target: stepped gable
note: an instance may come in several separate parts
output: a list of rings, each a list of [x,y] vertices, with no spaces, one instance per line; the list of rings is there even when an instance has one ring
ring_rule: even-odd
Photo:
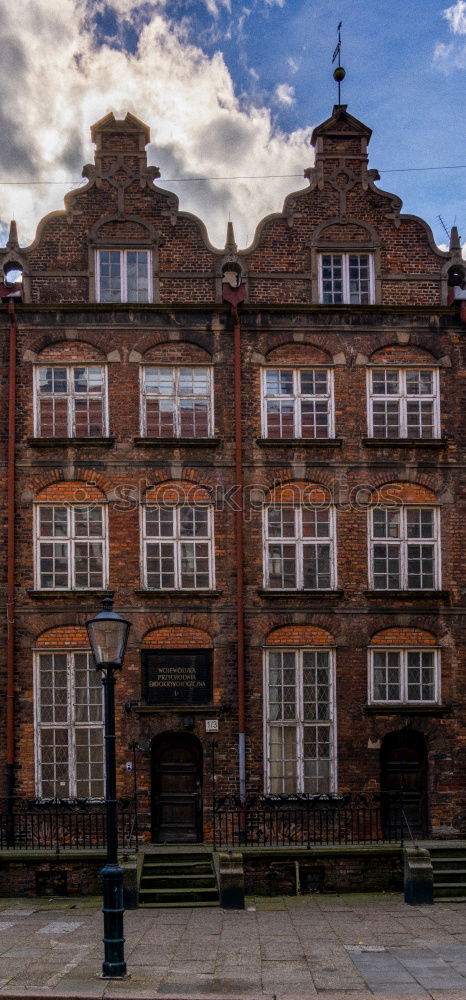
[[[250,297],[265,301],[293,301],[290,292],[294,289],[294,301],[313,302],[318,302],[318,252],[370,252],[375,254],[376,301],[391,304],[441,304],[445,299],[445,277],[451,261],[450,254],[438,250],[428,224],[414,215],[401,215],[402,200],[398,197],[377,187],[378,170],[368,168],[368,147],[372,130],[348,113],[346,105],[336,105],[330,118],[312,130],[311,143],[315,149],[315,165],[304,172],[309,181],[309,188],[288,195],[281,213],[268,216],[258,225],[253,243],[241,254],[249,270]],[[266,272],[282,272],[284,281],[266,282]]]

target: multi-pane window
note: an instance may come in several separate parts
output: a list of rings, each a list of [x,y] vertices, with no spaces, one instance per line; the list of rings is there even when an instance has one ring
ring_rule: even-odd
[[[211,589],[214,585],[214,571],[212,549],[212,508],[205,506],[193,506],[183,505],[173,508],[149,506],[143,508],[143,540],[144,586],[149,589],[164,590],[191,589]]]
[[[281,505],[268,507],[264,512],[265,522],[265,586],[272,589],[296,589],[329,590],[335,588],[336,582],[334,539],[334,510],[328,506],[324,509]]]
[[[105,511],[103,506],[38,505],[36,509],[36,536],[37,540],[36,571],[37,585],[39,589],[101,589],[106,585],[105,530]]]
[[[404,703],[435,702],[439,700],[439,674],[436,649],[371,649],[370,653],[369,670],[369,699],[373,702],[400,702]]]
[[[439,536],[439,512],[436,508],[405,506],[400,508],[375,508],[370,513],[371,537],[371,584],[374,590],[430,590],[437,589],[440,583]]]
[[[324,368],[306,369],[266,369],[263,373],[263,432],[265,436],[273,438],[327,438],[333,436],[332,371]]]
[[[151,298],[151,253],[147,250],[99,250],[97,254],[97,299],[101,302],[148,302]]]
[[[96,671],[90,652],[39,652],[36,657],[36,757],[37,793],[39,798],[104,798],[104,769],[102,691],[101,675]]]
[[[93,365],[57,366],[37,366],[35,373],[36,410],[35,433],[37,437],[98,437],[107,433],[106,414],[105,368],[101,366]]]
[[[304,649],[273,649],[266,654],[266,787],[269,794],[328,793],[334,791],[335,783],[334,709],[332,652],[328,650]]]
[[[144,436],[205,438],[212,435],[212,369],[208,367],[147,367],[142,368],[142,432]]]
[[[320,301],[325,304],[369,304],[374,301],[373,262],[371,254],[365,253],[323,253],[320,257]]]
[[[434,369],[416,369],[374,368],[369,371],[369,405],[368,409],[369,427],[369,435],[378,438],[434,438],[439,436],[438,390],[438,371]]]

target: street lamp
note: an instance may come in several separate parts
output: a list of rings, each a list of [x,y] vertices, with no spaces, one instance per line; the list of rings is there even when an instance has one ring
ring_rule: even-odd
[[[103,890],[104,940],[105,958],[102,968],[102,974],[105,979],[126,976],[126,964],[124,960],[123,912],[123,872],[118,863],[118,841],[116,781],[115,730],[115,672],[121,670],[131,624],[112,611],[113,594],[108,591],[103,600],[103,610],[86,624],[96,669],[102,672],[104,696],[105,779],[107,859],[105,866],[102,870]]]

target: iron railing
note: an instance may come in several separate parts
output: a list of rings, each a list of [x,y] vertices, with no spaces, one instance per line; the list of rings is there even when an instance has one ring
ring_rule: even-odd
[[[47,808],[26,804],[22,807],[0,813],[0,849],[37,851],[45,850],[57,853],[66,850],[99,849],[104,850],[106,846],[106,815],[104,809],[91,809],[67,807],[57,803]],[[118,842],[121,849],[137,849],[137,824],[134,809],[120,808],[118,814]]]
[[[218,848],[249,846],[282,847],[310,847],[316,845],[339,845],[389,843],[402,843],[405,827],[402,806],[392,801],[388,807],[383,803],[368,805],[350,805],[343,803],[326,803],[310,800],[291,805],[285,802],[265,803],[241,806],[216,805],[213,814],[214,845]]]

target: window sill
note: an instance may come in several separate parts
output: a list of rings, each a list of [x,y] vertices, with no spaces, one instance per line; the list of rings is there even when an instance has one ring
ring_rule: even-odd
[[[28,437],[27,442],[30,447],[41,448],[78,446],[97,447],[112,447],[115,442],[115,437]]]
[[[66,597],[74,598],[78,596],[103,598],[106,593],[106,589],[101,589],[63,590],[29,589],[26,591],[28,595],[33,598],[39,598],[43,599],[54,598],[58,598],[62,599]]]
[[[368,590],[364,591],[364,596],[369,599],[378,599],[382,598],[416,600],[435,599],[447,602],[450,602],[450,591],[446,590],[402,590]]]
[[[405,716],[420,715],[440,716],[452,713],[452,706],[443,704],[410,704],[406,703],[400,704],[393,704],[381,703],[379,704],[368,704],[363,707],[364,714],[369,715],[401,715]]]
[[[408,447],[421,448],[425,447],[429,448],[442,449],[447,446],[447,441],[445,437],[439,438],[393,438],[371,437],[362,437],[362,443],[365,447],[374,448],[386,447],[391,448],[395,448],[400,447],[404,448]]]
[[[221,439],[217,437],[202,438],[190,437],[167,438],[157,437],[134,437],[134,443],[136,447],[168,447],[172,448],[179,447],[191,447],[210,448],[215,449],[220,445]]]
[[[308,599],[329,599],[333,600],[340,599],[344,594],[344,589],[330,590],[320,590],[302,589],[298,590],[292,589],[270,589],[262,588],[258,590],[259,596],[266,598],[288,597]]]
[[[183,589],[170,590],[166,589],[135,589],[134,592],[137,596],[144,597],[162,597],[171,598],[180,596],[181,597],[213,598],[217,598],[221,596],[223,591],[219,590]]]
[[[281,447],[288,446],[309,448],[314,447],[320,448],[327,447],[332,447],[334,448],[343,446],[343,438],[284,438],[262,437],[256,439],[256,444],[260,447]]]
[[[223,710],[223,706],[218,704],[209,703],[199,704],[186,704],[170,705],[141,703],[131,707],[131,712],[137,715],[158,713],[163,714],[181,714],[185,715],[206,714],[212,715],[217,717]]]

